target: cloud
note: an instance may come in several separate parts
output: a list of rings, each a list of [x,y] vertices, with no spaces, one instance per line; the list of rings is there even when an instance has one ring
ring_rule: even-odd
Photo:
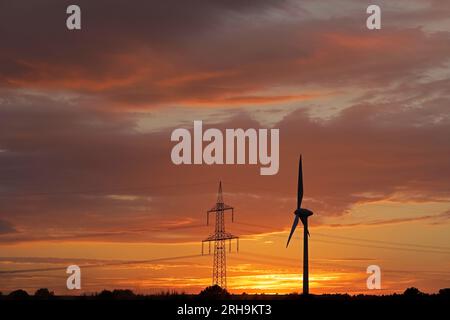
[[[7,221],[3,220],[0,219],[0,235],[14,233],[18,232],[17,231],[13,226],[12,224]]]
[[[274,231],[290,223],[287,219],[269,220],[283,212],[291,212],[295,201],[296,162],[301,152],[305,158],[305,203],[320,216],[343,216],[355,204],[390,198],[396,201],[449,201],[450,191],[446,177],[450,174],[448,139],[450,135],[450,87],[448,78],[450,46],[447,31],[437,32],[408,24],[404,13],[393,7],[387,7],[386,16],[404,17],[378,32],[369,34],[355,14],[362,6],[358,1],[346,1],[344,13],[334,14],[335,9],[309,1],[302,4],[290,1],[168,1],[139,1],[130,6],[124,1],[114,0],[107,3],[80,1],[83,12],[83,31],[71,32],[64,29],[64,11],[68,2],[47,0],[31,6],[19,1],[3,1],[0,7],[9,13],[0,22],[0,151],[0,196],[2,203],[0,218],[12,223],[0,237],[2,242],[84,240],[176,242],[198,240],[198,228],[204,221],[204,210],[214,203],[218,179],[224,181],[226,201],[238,208],[243,221],[272,221]],[[207,127],[230,128],[260,128],[258,117],[281,129],[280,173],[273,177],[261,177],[255,166],[174,166],[170,159],[170,134],[174,125],[192,126],[185,118],[170,120],[163,110],[157,115],[140,111],[156,107],[167,110],[179,106],[181,117],[191,115],[193,105],[210,108],[197,113]],[[437,0],[419,8],[416,2],[406,7],[408,13],[420,14],[424,25],[432,24],[433,17],[442,18]],[[146,116],[158,123],[158,130],[140,130],[139,123]]]
[[[341,224],[327,224],[327,226],[332,227],[344,227],[367,226],[377,226],[394,224],[414,222],[421,221],[428,221],[432,224],[439,224],[447,222],[450,218],[450,211],[447,211],[440,214],[432,215],[424,215],[416,217],[410,217],[390,219],[371,221],[353,223]]]
[[[101,264],[115,262],[119,261],[111,260],[88,259],[84,258],[67,258],[45,257],[0,257],[0,262],[4,263],[31,264],[35,264],[40,265],[44,264],[68,266],[76,261],[81,264],[81,263],[86,264]]]
[[[19,1],[8,1],[8,16],[1,20],[5,26],[13,25],[13,21],[25,21],[17,28],[0,28],[0,37],[5,40],[0,45],[0,86],[7,88],[36,89],[56,92],[69,91],[94,100],[105,107],[118,110],[147,109],[164,106],[197,104],[214,106],[221,105],[245,105],[259,103],[284,103],[311,96],[309,92],[303,93],[299,91],[319,88],[321,93],[328,93],[354,86],[365,88],[383,88],[412,77],[434,66],[439,66],[448,61],[450,50],[447,32],[427,32],[421,28],[398,25],[387,27],[375,33],[368,33],[356,12],[351,11],[346,15],[325,17],[314,13],[307,15],[310,4],[300,5],[292,1],[193,1],[188,4],[177,1],[162,4],[155,1],[138,1],[133,6],[125,5],[125,1],[114,0],[107,3],[81,2],[84,29],[78,33],[68,32],[61,23],[61,16],[65,11],[64,2],[43,1],[30,8]],[[426,13],[428,24],[439,11],[432,5],[417,11]],[[393,7],[385,13],[398,12]],[[353,7],[360,7],[356,2],[350,2]]]
[[[355,204],[391,198],[397,201],[449,201],[450,191],[446,178],[450,172],[448,143],[449,129],[448,99],[443,94],[436,100],[432,94],[419,106],[409,106],[409,99],[375,103],[359,101],[328,120],[316,119],[304,109],[293,111],[275,125],[280,131],[280,173],[272,177],[261,177],[256,166],[174,166],[170,159],[170,128],[148,134],[135,130],[138,116],[131,114],[120,114],[73,105],[63,100],[56,101],[40,96],[22,94],[20,98],[9,96],[10,104],[0,109],[0,145],[9,151],[0,156],[1,180],[9,183],[2,185],[0,218],[9,220],[21,233],[0,236],[3,242],[56,240],[99,241],[140,241],[173,242],[198,240],[199,229],[205,218],[204,211],[213,205],[219,179],[224,180],[225,201],[234,206],[241,221],[269,221],[275,230],[283,229],[289,222],[286,214],[275,222],[272,217],[292,211],[295,200],[296,163],[300,152],[304,156],[305,206],[312,208],[318,217],[343,215]],[[256,128],[260,126],[248,113],[241,111],[223,122],[213,124],[217,128]],[[200,231],[207,235],[209,228]],[[205,121],[205,128],[212,123]]]

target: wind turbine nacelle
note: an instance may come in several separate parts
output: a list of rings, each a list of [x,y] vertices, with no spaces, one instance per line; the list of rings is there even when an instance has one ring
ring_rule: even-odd
[[[299,208],[301,209],[297,209],[294,213],[296,215],[300,217],[308,217],[314,214],[313,213],[313,212],[307,209]]]

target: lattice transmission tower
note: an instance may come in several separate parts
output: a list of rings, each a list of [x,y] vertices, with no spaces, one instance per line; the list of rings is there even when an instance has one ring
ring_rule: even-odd
[[[209,217],[210,213],[215,213],[215,232],[202,241],[202,256],[204,253],[204,243],[208,241],[209,247],[208,255],[211,253],[211,242],[214,242],[213,274],[212,277],[212,285],[218,285],[223,288],[227,288],[226,265],[226,242],[229,241],[229,250],[231,253],[231,245],[232,239],[236,239],[237,247],[237,252],[239,249],[239,238],[225,231],[225,212],[231,211],[232,219],[232,223],[234,220],[234,208],[224,203],[222,189],[222,184],[220,180],[217,201],[216,205],[214,207],[207,211],[207,225],[209,225]]]

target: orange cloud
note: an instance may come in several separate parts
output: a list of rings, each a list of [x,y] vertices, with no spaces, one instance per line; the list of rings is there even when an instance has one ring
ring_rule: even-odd
[[[249,104],[252,105],[261,105],[268,104],[289,102],[294,101],[305,101],[314,99],[320,96],[319,94],[312,93],[310,94],[291,95],[271,96],[236,96],[225,98],[214,98],[211,100],[187,100],[183,101],[183,104],[194,106],[214,106],[218,105],[229,106],[240,106]]]

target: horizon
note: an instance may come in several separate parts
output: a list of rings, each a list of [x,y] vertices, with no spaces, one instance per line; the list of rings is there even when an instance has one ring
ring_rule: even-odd
[[[449,293],[450,288],[441,288],[439,291],[431,293],[422,292],[420,289],[413,287],[406,288],[402,293],[381,294],[362,294],[336,293],[314,294],[305,294],[294,292],[281,294],[277,293],[270,294],[264,293],[258,293],[250,294],[246,292],[238,293],[231,293],[217,285],[205,287],[200,293],[189,293],[174,291],[162,291],[150,294],[137,293],[130,289],[105,289],[95,292],[86,292],[82,294],[74,295],[69,295],[65,294],[61,295],[56,294],[47,288],[39,288],[34,293],[21,289],[17,289],[6,294],[0,291],[0,297],[11,297],[20,299],[25,297],[21,292],[25,292],[26,296],[47,299],[45,298],[71,297],[75,298],[80,297],[95,297],[106,296],[119,298],[125,295],[129,297],[149,297],[156,296],[160,297],[165,296],[201,296],[215,298],[220,297],[224,291],[227,296],[251,296],[256,297],[263,296],[292,297],[296,296],[305,298],[329,296],[367,297],[386,297],[401,296],[414,297],[440,295],[447,297]],[[215,293],[208,296],[204,294],[204,290],[215,287],[216,286],[220,289],[222,293]]]

